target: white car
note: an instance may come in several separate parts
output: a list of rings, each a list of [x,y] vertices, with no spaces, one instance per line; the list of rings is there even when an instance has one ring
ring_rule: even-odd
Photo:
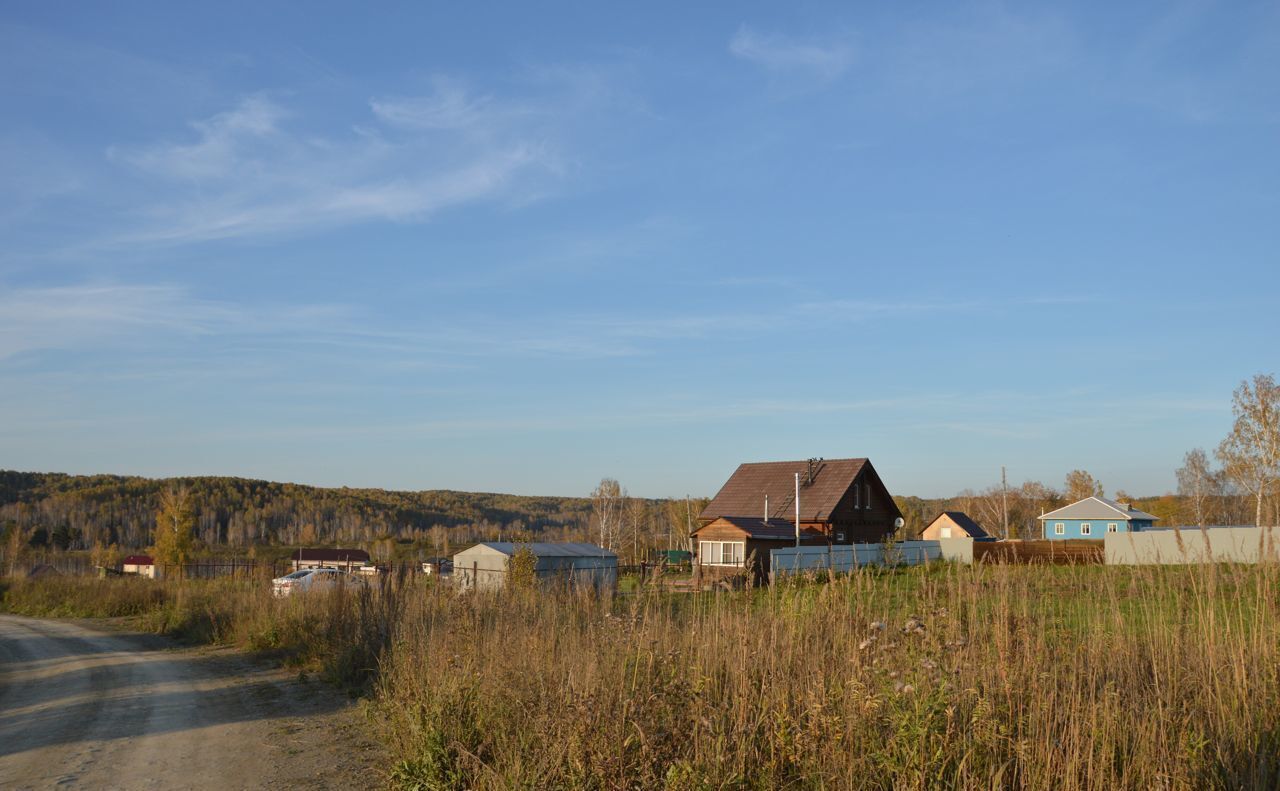
[[[296,592],[301,593],[317,590],[327,590],[337,587],[353,587],[365,584],[363,580],[348,572],[332,568],[313,568],[300,570],[272,580],[273,595],[279,598],[291,595]]]

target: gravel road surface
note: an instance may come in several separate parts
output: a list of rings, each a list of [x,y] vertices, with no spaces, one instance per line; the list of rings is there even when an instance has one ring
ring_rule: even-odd
[[[357,710],[337,689],[279,670],[262,667],[229,650],[176,648],[163,638],[100,631],[80,623],[0,615],[0,789],[94,788],[147,789],[370,788],[385,784],[376,770],[378,750],[362,733]]]

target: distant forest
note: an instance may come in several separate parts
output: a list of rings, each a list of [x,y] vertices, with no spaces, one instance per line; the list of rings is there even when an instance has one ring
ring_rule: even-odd
[[[380,558],[434,555],[477,540],[591,541],[611,547],[629,560],[642,558],[649,549],[688,547],[687,536],[707,499],[657,500],[630,497],[616,481],[607,479],[588,497],[527,496],[435,490],[413,492],[349,488],[324,488],[230,477],[148,478],[112,475],[75,476],[66,474],[0,471],[0,533],[6,555],[28,548],[39,550],[88,550],[113,545],[127,551],[151,545],[162,491],[186,488],[192,498],[196,515],[195,537],[208,553],[242,553],[250,547],[337,545],[364,547]],[[895,497],[907,523],[898,538],[914,539],[928,522],[943,510],[964,510],[993,535],[1002,538],[1040,538],[1039,515],[1085,496],[1103,493],[1103,485],[1083,470],[1070,472],[1061,490],[1033,481],[1006,487],[994,485],[980,491],[966,490],[951,498]],[[1220,474],[1206,468],[1197,478],[1189,473],[1200,469],[1190,462],[1178,471],[1181,493],[1139,499],[1117,491],[1112,496],[1160,517],[1160,525],[1252,524],[1252,497],[1233,491]],[[1263,518],[1275,519],[1279,498],[1266,498]]]
[[[231,477],[183,477],[160,479],[105,474],[85,476],[0,470],[0,537],[7,556],[22,550],[89,550],[113,545],[125,551],[151,546],[162,492],[180,488],[190,493],[196,515],[195,536],[207,553],[241,553],[250,547],[336,545],[368,548],[377,558],[443,555],[459,545],[481,540],[591,541],[611,546],[627,557],[641,558],[648,549],[683,548],[706,499],[658,500],[630,497],[617,482],[606,478],[590,497],[527,496],[442,490],[399,491],[365,488],[325,488]]]
[[[161,492],[170,487],[184,487],[192,493],[197,512],[196,538],[208,547],[247,547],[252,545],[363,544],[377,540],[394,539],[444,544],[499,536],[518,537],[535,534],[555,539],[586,535],[592,511],[590,498],[540,497],[446,491],[399,492],[376,489],[328,488],[227,477],[201,477],[158,479],[110,475],[74,476],[65,474],[0,471],[0,524],[7,533],[20,530],[29,545],[81,550],[111,544],[132,549],[150,544]]]

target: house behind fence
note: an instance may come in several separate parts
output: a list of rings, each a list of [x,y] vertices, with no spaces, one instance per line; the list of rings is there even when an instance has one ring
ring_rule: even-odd
[[[534,574],[543,585],[563,584],[574,587],[588,586],[600,590],[615,587],[617,580],[617,556],[612,552],[590,543],[558,543],[544,542],[524,543],[502,542],[482,542],[456,554],[453,559],[453,582],[460,590],[498,590],[509,585],[512,559],[521,549],[528,549],[535,557]]]

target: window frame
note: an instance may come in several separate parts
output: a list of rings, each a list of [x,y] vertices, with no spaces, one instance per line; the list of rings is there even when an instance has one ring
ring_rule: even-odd
[[[1065,534],[1065,523],[1061,522],[1055,522],[1054,525],[1054,534],[1060,536]]]
[[[1080,525],[1080,535],[1092,535],[1092,522],[1082,522]]]
[[[710,566],[745,567],[745,541],[705,540],[699,540],[699,565]],[[726,563],[726,554],[729,559]]]
[[[1106,530],[1107,533],[1118,533],[1118,522],[1108,522]]]

